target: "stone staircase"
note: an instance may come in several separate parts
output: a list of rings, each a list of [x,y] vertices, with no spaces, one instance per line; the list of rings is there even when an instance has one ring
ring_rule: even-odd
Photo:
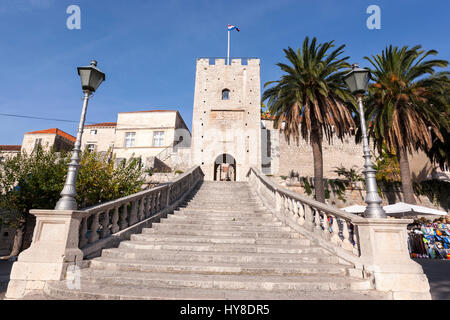
[[[335,256],[313,243],[279,221],[269,212],[263,208],[247,182],[204,182],[188,198],[184,205],[166,218],[139,234],[132,235],[130,241],[123,241],[118,248],[103,250],[101,257],[91,260],[89,267],[81,270],[81,290],[69,289],[65,281],[48,282],[45,291],[47,299],[239,299],[385,299],[384,295],[374,291],[369,280],[362,278],[350,264],[344,263]]]

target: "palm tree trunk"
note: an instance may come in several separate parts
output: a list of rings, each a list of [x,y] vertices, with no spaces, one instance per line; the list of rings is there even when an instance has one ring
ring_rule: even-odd
[[[406,149],[401,147],[397,147],[397,156],[399,161],[400,173],[401,177],[402,189],[404,196],[404,202],[411,204],[416,204],[410,172],[409,164],[408,159],[408,153]]]
[[[316,129],[311,131],[311,142],[313,151],[314,173],[314,184],[316,200],[320,202],[325,203],[325,196],[323,180],[323,162],[322,145],[318,130]]]

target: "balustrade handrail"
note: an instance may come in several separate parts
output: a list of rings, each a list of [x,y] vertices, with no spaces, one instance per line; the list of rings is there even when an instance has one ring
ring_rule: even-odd
[[[181,180],[185,177],[193,172],[197,167],[196,166],[181,174],[173,180],[163,184],[164,185],[154,187],[150,189],[141,191],[133,194],[116,199],[79,210],[80,211],[88,214],[92,214],[104,210],[109,207],[113,207],[136,199],[146,195],[147,194],[155,192],[161,189],[168,188],[166,187],[172,185]]]
[[[251,170],[253,170],[256,176],[257,176],[267,184],[274,190],[280,193],[295,199],[301,202],[309,205],[318,209],[337,216],[344,219],[348,220],[352,222],[362,222],[367,219],[357,215],[346,212],[330,206],[321,202],[302,196],[294,192],[282,187],[278,185],[272,181],[268,177],[263,174],[256,168],[252,167]]]
[[[93,252],[97,252],[102,249],[114,243],[115,239],[110,236],[126,230],[134,229],[142,222],[162,214],[168,210],[172,210],[179,205],[186,195],[190,193],[193,189],[204,176],[200,166],[195,166],[177,177],[173,180],[160,186],[145,190],[114,200],[103,203],[78,211],[81,215],[79,234],[79,247],[85,255]],[[105,239],[100,243],[101,239]]]

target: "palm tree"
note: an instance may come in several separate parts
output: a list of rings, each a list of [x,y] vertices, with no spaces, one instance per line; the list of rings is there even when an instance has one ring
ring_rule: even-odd
[[[325,137],[329,143],[334,134],[341,139],[355,127],[352,113],[355,109],[347,105],[347,101],[352,101],[355,106],[355,100],[343,83],[342,78],[350,66],[346,61],[350,57],[340,58],[345,44],[330,52],[334,46],[333,41],[317,44],[314,37],[310,44],[307,36],[303,43],[302,50],[294,51],[291,47],[283,50],[291,65],[281,63],[277,64],[284,73],[280,80],[267,82],[264,87],[273,84],[277,84],[263,92],[262,101],[266,101],[271,114],[275,116],[275,128],[280,127],[281,122],[285,121],[284,134],[289,143],[292,137],[298,145],[300,136],[312,145],[314,161],[314,174],[315,196],[318,201],[325,202],[325,196],[323,180],[323,169],[322,142]]]
[[[420,149],[426,152],[431,149],[433,143],[432,136],[444,142],[441,128],[448,128],[448,122],[442,114],[448,109],[448,72],[435,74],[434,67],[446,67],[449,63],[444,60],[426,60],[427,56],[436,55],[437,51],[433,50],[425,51],[419,45],[411,48],[405,46],[401,48],[389,46],[378,55],[364,58],[372,64],[371,74],[375,83],[369,86],[369,94],[367,102],[367,120],[372,122],[368,133],[374,140],[374,145],[380,150],[384,141],[389,151],[396,154],[398,158],[405,202],[414,204],[415,201],[408,160],[408,154]]]

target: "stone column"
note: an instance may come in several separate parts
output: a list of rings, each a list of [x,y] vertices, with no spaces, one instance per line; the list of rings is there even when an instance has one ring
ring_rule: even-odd
[[[36,216],[36,223],[31,246],[18,256],[18,261],[13,264],[8,287],[6,295],[6,299],[19,299],[30,293],[42,293],[46,281],[55,280],[62,280],[65,278],[67,267],[75,263],[78,264],[83,260],[83,252],[78,248],[79,238],[79,228],[83,213],[79,211],[63,210],[31,210],[30,213]]]
[[[431,299],[429,283],[427,278],[421,266],[410,258],[407,243],[407,225],[414,221],[410,219],[364,219],[364,221],[354,222],[358,230],[359,242],[361,257],[361,261],[364,266],[365,271],[373,275],[375,283],[375,289],[378,291],[391,292],[393,299]]]

